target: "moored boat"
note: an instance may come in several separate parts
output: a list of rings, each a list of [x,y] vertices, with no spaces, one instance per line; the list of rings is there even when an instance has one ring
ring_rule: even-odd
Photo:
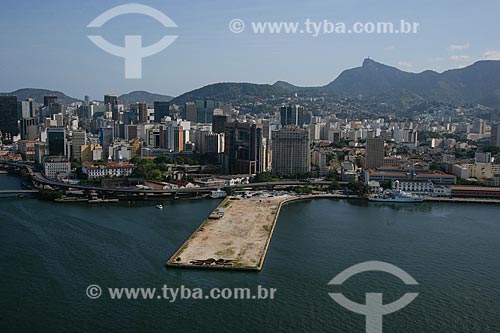
[[[369,198],[368,201],[378,202],[401,203],[414,203],[423,202],[423,198],[414,195],[398,190],[386,190],[383,194],[374,196]]]

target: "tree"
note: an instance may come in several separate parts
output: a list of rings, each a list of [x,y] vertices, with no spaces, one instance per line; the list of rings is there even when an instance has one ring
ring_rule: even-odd
[[[339,190],[341,187],[337,180],[332,180],[332,182],[329,187],[330,190]]]
[[[364,196],[368,194],[369,189],[367,185],[367,184],[364,183],[360,181],[357,181],[349,183],[347,187],[354,193],[360,196]]]
[[[163,180],[163,176],[162,172],[158,169],[152,169],[149,174],[149,179],[154,180],[161,181]]]
[[[271,173],[267,172],[263,172],[254,176],[251,180],[252,183],[269,182],[271,182],[273,179]]]

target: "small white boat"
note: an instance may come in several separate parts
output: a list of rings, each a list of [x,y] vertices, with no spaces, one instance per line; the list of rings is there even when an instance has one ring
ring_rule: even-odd
[[[368,199],[370,201],[378,202],[401,203],[416,203],[423,202],[423,198],[398,190],[387,190],[381,195],[377,195]]]
[[[220,190],[212,191],[211,191],[210,195],[209,193],[209,197],[215,199],[221,198],[225,198],[227,196],[227,192],[223,191],[219,189]]]
[[[155,208],[162,210],[163,209],[163,205],[159,204],[155,206],[157,207]]]

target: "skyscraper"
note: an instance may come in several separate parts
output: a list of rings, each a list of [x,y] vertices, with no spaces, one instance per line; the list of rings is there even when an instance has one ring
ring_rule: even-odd
[[[186,104],[185,102],[185,119],[192,122],[197,122],[197,111],[195,103],[191,102],[187,102]]]
[[[201,123],[210,123],[212,122],[213,112],[214,108],[215,110],[216,103],[215,105],[215,100],[211,99],[200,99],[195,101],[197,116],[197,118],[196,122]]]
[[[292,175],[306,173],[311,170],[310,136],[308,130],[293,126],[288,126],[276,131],[272,131],[272,172],[288,175]]]
[[[72,143],[71,141],[72,149],[72,158],[78,161],[81,161],[81,147],[86,145],[86,133],[85,129],[80,131],[73,131],[72,136]]]
[[[366,143],[365,168],[370,169],[374,169],[383,165],[384,159],[384,140],[379,137],[377,138],[367,138]]]
[[[154,104],[154,122],[157,123],[161,123],[161,121],[164,117],[168,117],[170,115],[169,110],[169,102],[159,101],[155,101]]]
[[[65,111],[65,106],[63,103],[59,102],[53,102],[48,106],[49,114],[49,115],[62,114],[64,115]]]
[[[104,104],[107,105],[107,104],[114,105],[118,104],[118,96],[113,94],[107,94],[105,95],[104,96]]]
[[[104,127],[99,129],[99,142],[101,146],[105,149],[114,142],[114,128],[112,127]]]
[[[164,125],[160,127],[160,148],[168,149],[173,152],[182,152],[184,149],[184,130],[182,126],[176,123],[174,124]]]
[[[20,121],[20,125],[21,139],[24,140],[35,140],[38,136],[38,134],[36,122],[36,118],[22,118]]]
[[[18,119],[18,115],[17,96],[0,96],[0,130],[2,133],[4,138],[9,137],[11,138],[19,134],[19,130],[17,121]]]
[[[284,126],[289,125],[302,126],[304,123],[304,112],[303,108],[299,105],[293,105],[289,104],[291,105],[285,105],[280,108],[280,113],[281,125]]]
[[[47,128],[47,140],[49,152],[49,156],[67,156],[66,143],[66,134],[64,128],[57,128]]]
[[[212,132],[215,133],[224,133],[224,126],[228,119],[228,116],[226,115],[214,115],[212,119]]]
[[[500,147],[500,123],[496,123],[491,125],[491,145],[496,147]]]
[[[141,124],[145,124],[149,123],[148,118],[148,108],[147,103],[137,103],[138,112],[139,118],[139,123]]]
[[[225,133],[224,138],[225,142],[224,157],[224,168],[226,173],[233,174],[255,174],[263,171],[262,144],[263,138],[262,129],[262,125],[247,123],[241,123],[237,121],[225,124]]]
[[[35,117],[35,104],[33,99],[30,98],[26,100],[19,102],[20,113],[20,117],[23,118],[31,118]]]
[[[52,104],[57,102],[57,96],[44,96],[44,107],[47,107]]]
[[[486,121],[482,119],[479,118],[474,120],[473,125],[472,132],[478,134],[484,134],[485,132],[486,125]]]

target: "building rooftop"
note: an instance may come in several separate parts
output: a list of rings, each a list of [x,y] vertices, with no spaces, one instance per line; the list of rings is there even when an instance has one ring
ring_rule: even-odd
[[[500,187],[489,187],[473,186],[457,185],[453,185],[451,186],[450,186],[452,190],[459,191],[480,191],[487,192],[485,191],[492,192],[500,192]]]

